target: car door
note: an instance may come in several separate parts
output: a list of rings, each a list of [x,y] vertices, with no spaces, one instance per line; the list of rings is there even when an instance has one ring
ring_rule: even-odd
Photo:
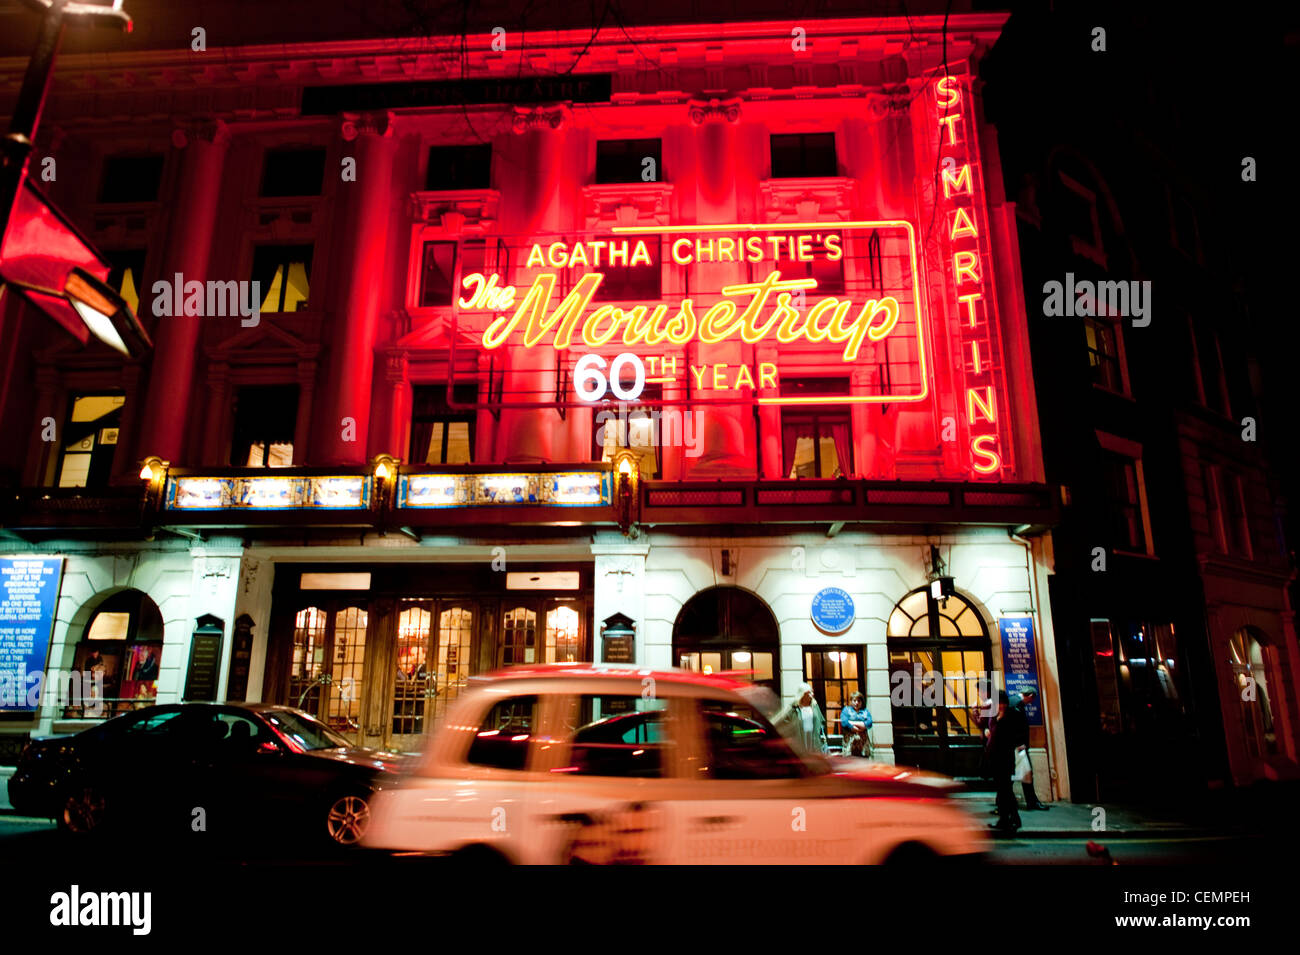
[[[672,697],[647,699],[638,694],[592,692],[565,695],[560,706],[560,743],[539,755],[546,784],[538,789],[531,811],[535,824],[535,856],[539,862],[570,864],[653,864],[671,861],[672,801],[680,791],[679,744],[683,701]]]
[[[678,860],[693,864],[829,864],[862,861],[870,852],[865,801],[855,798],[845,782],[819,770],[794,752],[788,741],[755,711],[730,699],[696,699],[692,715],[697,732],[691,736],[698,749],[688,758],[692,774],[691,789],[677,805]]]

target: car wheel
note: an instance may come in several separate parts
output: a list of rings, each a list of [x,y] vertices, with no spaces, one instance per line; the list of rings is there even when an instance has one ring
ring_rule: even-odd
[[[94,832],[102,832],[105,823],[106,809],[106,802],[102,792],[91,784],[80,784],[69,789],[66,793],[58,818],[59,828],[72,833],[87,834]]]
[[[326,817],[326,829],[330,842],[336,846],[349,847],[359,844],[369,825],[371,813],[367,794],[351,793],[339,796],[330,803]]]
[[[922,843],[905,843],[893,849],[883,863],[888,867],[913,871],[932,868],[940,857],[931,849]]]

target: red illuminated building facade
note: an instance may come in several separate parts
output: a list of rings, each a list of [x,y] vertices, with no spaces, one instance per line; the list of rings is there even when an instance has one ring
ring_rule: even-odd
[[[64,558],[48,667],[77,669],[95,647],[118,660],[105,694],[110,712],[144,699],[219,698],[299,702],[365,743],[408,746],[470,675],[513,663],[592,660],[739,672],[788,698],[806,680],[832,719],[853,690],[867,693],[878,756],[974,777],[982,743],[969,715],[983,673],[1017,672],[1043,689],[1032,749],[1043,798],[1069,797],[1043,536],[1059,504],[1044,480],[1014,213],[1002,192],[996,134],[982,119],[975,75],[1004,15],[939,17],[708,24],[531,34],[523,54],[485,34],[408,42],[360,40],[192,51],[63,56],[34,163],[52,157],[58,173],[45,187],[116,265],[111,280],[136,306],[156,346],[142,364],[58,338],[16,301],[5,301],[0,463],[7,481],[5,554]],[[51,694],[1,727],[16,736],[82,726],[88,714]],[[158,649],[157,680],[131,679],[141,644]],[[1010,661],[1001,628],[1023,640]]]

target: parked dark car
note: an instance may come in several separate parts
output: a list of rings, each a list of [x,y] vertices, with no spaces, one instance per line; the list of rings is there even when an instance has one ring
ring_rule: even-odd
[[[370,819],[370,796],[400,770],[401,755],[356,747],[310,715],[288,706],[192,703],[145,707],[72,736],[34,740],[23,753],[8,787],[11,804],[18,813],[54,818],[62,829],[75,833],[132,834],[167,845],[200,840],[223,846],[269,836],[278,842],[299,837],[323,845],[352,846],[359,842]]]

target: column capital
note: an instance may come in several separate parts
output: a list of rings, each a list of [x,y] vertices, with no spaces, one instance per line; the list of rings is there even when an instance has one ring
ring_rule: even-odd
[[[388,111],[369,111],[358,113],[343,113],[340,117],[340,135],[346,142],[352,142],[362,136],[376,136],[382,138],[391,138],[393,134],[393,114]]]
[[[690,100],[687,105],[688,117],[692,125],[698,126],[708,122],[724,121],[733,125],[738,123],[741,113],[741,97],[733,96],[725,99],[697,97]]]
[[[521,134],[533,129],[543,129],[558,130],[562,128],[571,120],[572,112],[568,102],[556,105],[531,107],[513,107],[513,115],[512,128],[514,133]]]
[[[201,141],[210,145],[223,147],[228,146],[232,138],[229,127],[222,119],[211,119],[209,120],[184,121],[177,124],[172,133],[172,143],[178,149],[184,149],[193,141]]]

